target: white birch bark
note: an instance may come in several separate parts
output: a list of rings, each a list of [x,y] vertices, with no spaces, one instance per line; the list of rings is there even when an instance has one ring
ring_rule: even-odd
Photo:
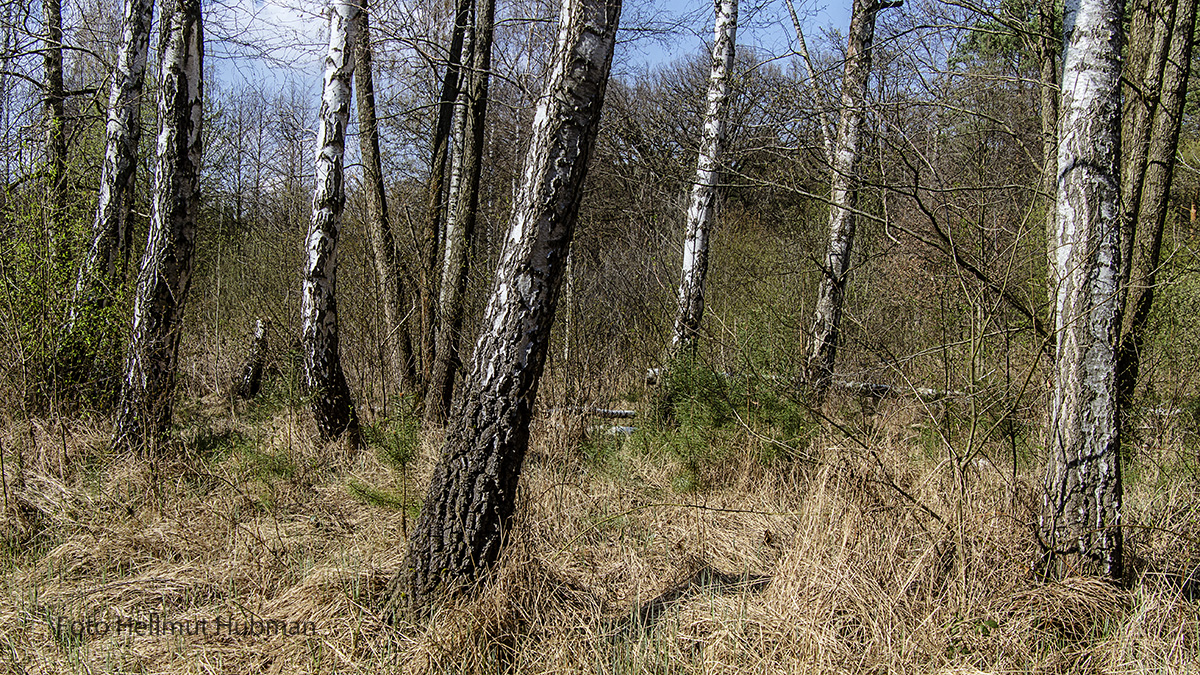
[[[861,152],[861,138],[866,109],[866,94],[871,65],[871,50],[877,13],[880,9],[900,4],[886,0],[855,0],[853,5],[842,88],[839,119],[834,144],[829,218],[830,228],[827,252],[822,264],[822,279],[819,285],[809,346],[807,353],[806,375],[814,403],[818,405],[823,401],[832,381],[847,279],[856,225],[855,210],[857,206],[859,179],[857,175]]]
[[[147,245],[141,263],[133,311],[133,328],[126,359],[125,374],[114,437],[117,446],[140,450],[153,445],[163,436],[171,421],[173,391],[183,310],[190,285],[200,194],[199,172],[202,155],[203,38],[200,0],[176,0],[164,44],[158,105],[159,125],[151,221]]]
[[[1067,0],[1064,17],[1064,51],[1058,151],[1056,267],[1059,282],[1056,303],[1057,353],[1049,435],[1049,462],[1041,530],[1048,557],[1079,556],[1081,565],[1070,566],[1120,578],[1122,571],[1122,495],[1116,391],[1115,345],[1119,323],[1118,298],[1120,211],[1119,173],[1121,104],[1122,0]]]
[[[551,78],[537,108],[522,184],[479,333],[465,394],[458,407],[416,529],[410,541],[408,571],[396,587],[393,602],[408,594],[418,604],[440,593],[461,591],[496,561],[511,522],[516,490],[527,446],[533,405],[544,364],[568,251],[576,223],[589,157],[593,148],[609,72],[620,11],[620,0],[564,0],[557,47]]]
[[[806,42],[800,22],[794,7],[793,0],[785,0],[786,5],[797,37],[799,52],[805,65],[810,92],[813,102],[818,108],[818,119],[826,162],[832,166],[834,159],[831,126],[825,108],[825,101],[820,91],[816,74]]]
[[[78,273],[70,319],[72,327],[85,304],[104,306],[111,302],[112,286],[123,276],[129,250],[129,240],[141,127],[140,122],[143,90],[154,4],[154,0],[125,0],[123,4],[122,40],[111,86],[107,112],[105,154],[101,169],[99,196],[89,249]]]
[[[738,7],[737,0],[717,0],[715,6],[714,41],[705,113],[695,180],[691,192],[683,248],[682,272],[678,295],[678,307],[672,341],[672,351],[678,353],[687,349],[694,343],[702,319],[704,307],[704,289],[709,257],[709,234],[714,215],[716,192],[725,140],[729,94],[729,80],[734,60]]]
[[[349,433],[352,442],[357,442],[358,422],[340,362],[336,289],[336,271],[338,239],[345,200],[343,169],[345,136],[349,119],[359,8],[352,0],[333,0],[329,10],[330,42],[326,58],[315,162],[316,187],[314,192],[312,216],[306,239],[306,261],[302,281],[302,341],[305,352],[305,378],[319,432],[324,440],[332,440]]]

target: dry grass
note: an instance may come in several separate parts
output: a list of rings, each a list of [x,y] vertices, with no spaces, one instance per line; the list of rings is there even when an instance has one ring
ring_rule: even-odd
[[[366,498],[351,485],[364,485],[412,499],[428,469],[438,439],[426,439],[417,465],[402,471],[370,451],[315,447],[306,414],[285,407],[255,426],[214,399],[201,406],[172,459],[159,462],[106,454],[104,424],[66,421],[7,422],[2,428],[6,551],[0,606],[0,661],[8,672],[281,673],[727,673],[1200,672],[1200,606],[1157,572],[1196,561],[1196,481],[1168,472],[1131,486],[1127,501],[1131,522],[1167,529],[1139,529],[1130,546],[1143,577],[1127,591],[1084,577],[1039,585],[1029,572],[1036,553],[1027,505],[1036,502],[1036,476],[976,462],[963,483],[937,454],[914,447],[903,410],[890,412],[865,436],[869,453],[829,430],[816,437],[804,459],[773,459],[765,436],[748,430],[719,439],[724,449],[693,463],[659,448],[660,437],[644,433],[627,440],[586,439],[582,425],[540,423],[528,458],[515,534],[502,565],[473,600],[439,608],[422,624],[386,625],[379,612],[388,582],[400,568],[411,510]],[[114,635],[116,622],[153,615],[173,621],[206,620],[209,634],[183,637]],[[315,635],[213,635],[215,617],[313,623]],[[77,636],[49,628],[56,618],[108,621],[108,636]],[[945,522],[900,496],[898,486]]]

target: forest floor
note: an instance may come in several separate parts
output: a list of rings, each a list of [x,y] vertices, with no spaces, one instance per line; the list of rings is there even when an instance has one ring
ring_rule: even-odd
[[[9,420],[0,428],[4,465],[4,585],[0,593],[0,665],[12,673],[784,673],[1200,672],[1200,585],[1179,575],[1200,563],[1200,476],[1181,445],[1145,443],[1127,472],[1126,511],[1132,582],[1125,588],[1079,577],[1044,583],[1034,578],[1039,470],[999,441],[970,450],[940,433],[918,403],[886,402],[874,416],[824,424],[799,431],[736,416],[731,423],[612,435],[589,420],[551,414],[538,417],[522,481],[513,539],[499,568],[472,600],[438,608],[428,620],[386,622],[382,609],[389,583],[402,567],[405,545],[439,438],[420,438],[412,421],[369,427],[368,448],[318,447],[310,418],[299,403],[236,403],[212,397],[181,407],[178,439],[159,461],[108,453],[104,420]]]

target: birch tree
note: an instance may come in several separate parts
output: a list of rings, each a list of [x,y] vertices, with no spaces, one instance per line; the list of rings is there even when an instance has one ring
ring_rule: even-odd
[[[368,211],[366,219],[374,266],[382,290],[385,326],[387,332],[386,347],[393,374],[402,390],[412,392],[416,383],[409,329],[405,317],[406,293],[396,257],[395,240],[392,231],[383,174],[374,89],[369,5],[366,0],[362,0],[362,9],[359,15],[359,32],[356,44],[355,76],[360,147],[364,168],[364,190],[367,199]]]
[[[460,358],[459,349],[465,306],[465,294],[469,268],[469,250],[474,237],[478,211],[490,74],[495,0],[482,0],[476,11],[474,27],[470,34],[470,52],[465,87],[462,92],[462,148],[452,174],[444,250],[444,263],[439,300],[439,315],[440,325],[435,346],[435,360],[426,397],[425,422],[432,424],[443,424],[450,409],[453,396],[455,376]]]
[[[1120,261],[1120,202],[1119,173],[1121,113],[1122,0],[1067,0],[1064,16],[1064,49],[1058,152],[1056,273],[1059,280],[1055,311],[1057,336],[1054,388],[1050,411],[1049,454],[1041,528],[1047,559],[1116,578],[1122,575],[1121,497],[1122,492],[1117,409],[1115,348],[1119,323],[1118,292]]]
[[[182,317],[191,280],[200,193],[199,173],[202,154],[203,39],[200,0],[175,0],[163,41],[158,107],[159,126],[150,230],[140,269],[133,311],[133,327],[125,362],[125,374],[115,429],[115,445],[138,450],[153,446],[170,425]]]
[[[351,0],[333,0],[329,10],[330,41],[325,63],[323,92],[319,121],[312,216],[306,239],[306,261],[302,281],[302,339],[305,355],[305,381],[311,397],[314,416],[322,439],[328,441],[349,433],[352,442],[357,442],[358,422],[340,361],[336,288],[336,272],[338,240],[345,199],[343,170],[345,136],[348,123],[358,24],[359,6]]]
[[[714,42],[701,141],[695,179],[691,192],[683,248],[682,272],[678,295],[678,304],[672,339],[672,351],[679,354],[691,350],[698,332],[704,309],[704,292],[709,253],[709,234],[714,215],[716,191],[724,147],[728,110],[730,73],[734,59],[738,7],[737,0],[717,0],[715,6]]]
[[[564,0],[550,81],[538,105],[521,186],[495,276],[466,385],[409,546],[407,571],[398,578],[391,600],[394,605],[406,598],[417,607],[439,594],[460,592],[497,560],[511,522],[518,481],[527,447],[533,405],[544,363],[568,251],[576,223],[589,156],[593,148],[609,73],[620,10],[620,0]]]
[[[828,248],[821,267],[822,277],[818,290],[806,364],[806,381],[811,388],[813,404],[820,406],[832,382],[847,280],[856,225],[856,211],[859,185],[858,169],[861,153],[861,138],[866,109],[866,95],[871,66],[871,51],[877,13],[884,8],[900,6],[899,0],[854,0],[853,4],[842,86],[840,112],[834,144],[830,199]]]

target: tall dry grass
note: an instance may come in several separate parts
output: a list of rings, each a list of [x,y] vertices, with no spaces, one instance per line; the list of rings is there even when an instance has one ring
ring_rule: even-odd
[[[319,446],[303,406],[230,407],[225,399],[210,398],[183,408],[184,426],[172,455],[160,461],[107,453],[102,421],[6,420],[3,427],[5,570],[0,598],[0,664],[13,673],[742,673],[1200,672],[1200,606],[1170,572],[1196,564],[1198,480],[1171,460],[1178,448],[1146,448],[1127,494],[1135,577],[1129,589],[1082,577],[1041,584],[1030,571],[1038,552],[1031,528],[1038,488],[1036,468],[985,461],[958,466],[913,437],[918,412],[893,402],[851,438],[832,428],[816,433],[802,455],[780,455],[767,431],[752,426],[711,438],[712,451],[697,459],[669,450],[669,432],[640,432],[625,440],[589,430],[587,422],[548,414],[538,422],[522,483],[514,534],[501,565],[473,599],[438,607],[429,619],[386,624],[381,609],[388,582],[402,566],[406,532],[438,439],[425,438],[420,457],[402,466],[378,451]],[[117,620],[148,619],[152,613],[172,621],[207,620],[207,636],[114,635]],[[274,619],[315,626],[315,635],[212,635],[217,616],[240,621]],[[72,634],[71,619],[109,622],[104,637]]]

